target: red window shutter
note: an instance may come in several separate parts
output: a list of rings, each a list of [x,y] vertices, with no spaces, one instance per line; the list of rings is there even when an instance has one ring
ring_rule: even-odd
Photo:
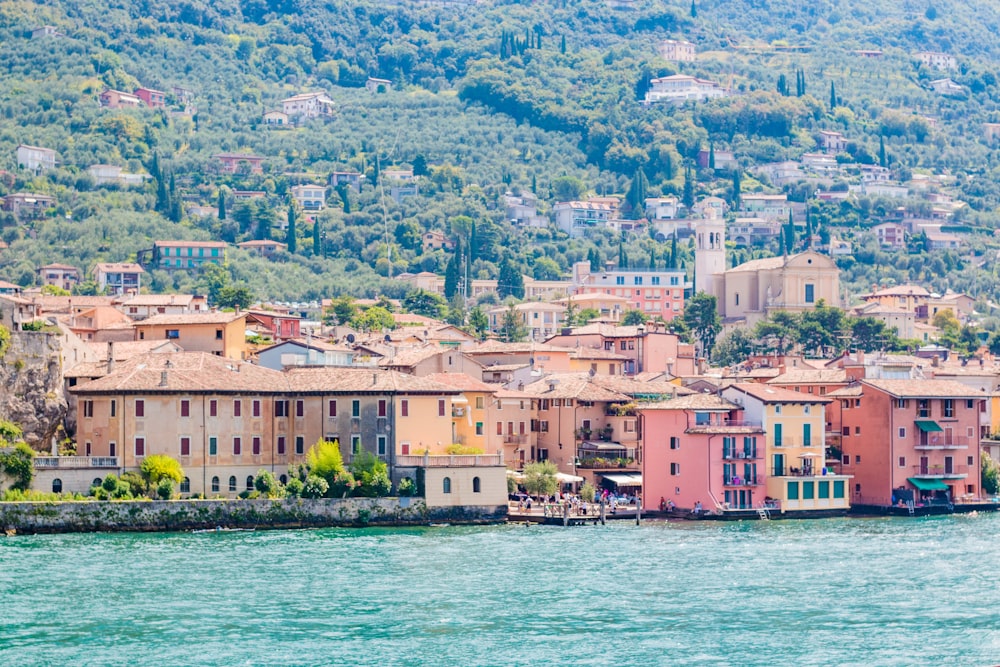
[[[253,455],[260,455],[261,451],[261,438],[256,436],[252,440],[252,447]]]
[[[329,400],[329,417],[337,417],[337,400]]]
[[[296,400],[296,417],[304,417],[304,400]]]
[[[190,417],[190,401],[186,399],[182,399],[180,407],[181,409],[181,417]]]
[[[386,400],[381,398],[378,402],[378,417],[386,417]]]
[[[253,417],[261,417],[260,404],[260,400],[253,400],[252,405],[252,413]]]
[[[138,399],[135,404],[135,413],[136,417],[144,417],[144,400]]]
[[[145,442],[144,438],[135,438],[135,456],[144,456]]]
[[[182,437],[180,441],[180,452],[181,456],[190,456],[190,437]]]
[[[234,437],[233,442],[233,451],[234,455],[241,455],[241,437]]]
[[[217,415],[217,400],[211,399],[209,404],[210,416],[215,418]]]
[[[285,455],[285,437],[280,435],[277,439],[277,455]]]
[[[408,416],[408,399],[401,399],[401,416],[405,417]]]
[[[241,417],[241,400],[235,399],[233,406],[233,417]]]
[[[445,413],[446,407],[446,401],[443,399],[438,399],[438,413],[440,417],[445,416],[446,412]]]

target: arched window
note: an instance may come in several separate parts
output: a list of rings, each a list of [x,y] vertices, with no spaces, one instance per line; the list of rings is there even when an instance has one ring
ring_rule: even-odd
[[[57,478],[52,481],[52,493],[62,493],[63,485],[61,479]]]
[[[279,478],[280,483],[283,485],[287,485],[288,480],[287,476],[283,474]]]
[[[237,492],[237,479],[234,475],[229,478],[229,492]]]
[[[451,481],[450,477],[443,477],[443,493],[447,494],[451,494]]]
[[[190,481],[188,477],[184,477],[184,478],[180,485],[180,493],[190,493]]]
[[[473,493],[477,493],[481,492],[481,482],[479,476],[473,478]]]
[[[95,478],[92,482],[91,487],[97,486],[101,486],[103,481],[101,478]]]
[[[254,477],[251,475],[247,477],[246,482],[246,490],[251,492],[254,488]]]
[[[214,476],[211,481],[211,491],[217,493],[220,491],[220,480],[218,476]]]

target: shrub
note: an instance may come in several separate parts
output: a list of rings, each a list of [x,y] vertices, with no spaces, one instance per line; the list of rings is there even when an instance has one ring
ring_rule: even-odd
[[[133,495],[137,496],[149,494],[149,489],[147,486],[146,480],[136,471],[127,471],[120,476],[120,480],[129,485]]]
[[[178,461],[169,456],[157,454],[145,457],[140,467],[140,473],[147,482],[150,488],[156,488],[159,494],[159,485],[162,480],[166,479],[178,484],[184,480],[184,473]]]
[[[93,486],[90,490],[90,495],[99,500],[128,500],[133,498],[132,488],[129,482],[112,473],[106,476],[100,485]]]
[[[17,490],[26,491],[30,488],[34,475],[34,467],[33,460],[35,453],[25,442],[18,442],[10,452],[0,454],[0,471],[12,479],[11,488]]]
[[[271,472],[262,469],[257,472],[254,482],[254,487],[261,495],[270,498],[282,498],[285,494],[285,489]]]
[[[319,476],[310,474],[304,482],[301,494],[302,498],[320,498],[326,495],[330,487],[326,480]]]
[[[174,487],[172,479],[164,476],[159,482],[156,487],[156,493],[159,498],[163,500],[168,500],[172,498],[174,493]]]
[[[446,449],[446,453],[450,455],[480,455],[484,453],[484,448],[456,443],[449,445]]]
[[[342,498],[351,495],[357,487],[358,483],[351,472],[345,470],[339,473],[334,477],[333,484],[328,484],[328,489],[325,496],[335,498]]]
[[[397,485],[397,492],[400,497],[411,497],[416,495],[416,484],[410,477],[403,477]]]
[[[579,494],[582,500],[588,502],[593,502],[596,496],[596,490],[594,486],[589,482],[585,482],[580,488]]]
[[[296,477],[291,477],[285,487],[286,494],[290,497],[298,497],[302,495],[304,485],[303,481]]]
[[[355,456],[351,464],[351,473],[356,481],[355,495],[363,497],[374,497],[387,496],[391,491],[391,482],[389,478],[387,464],[370,452],[361,452]]]

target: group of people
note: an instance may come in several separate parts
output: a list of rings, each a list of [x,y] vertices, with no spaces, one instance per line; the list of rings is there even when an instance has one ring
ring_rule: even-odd
[[[577,515],[586,516],[591,513],[596,513],[595,507],[602,503],[608,507],[611,513],[615,513],[619,507],[638,505],[638,496],[617,496],[605,489],[592,502],[582,499],[579,494],[565,493],[559,493],[549,496],[541,496],[534,503],[542,505],[544,516],[563,516],[564,508],[568,506],[571,515]],[[531,512],[534,500],[529,496],[521,496],[518,500],[518,509],[520,513]]]

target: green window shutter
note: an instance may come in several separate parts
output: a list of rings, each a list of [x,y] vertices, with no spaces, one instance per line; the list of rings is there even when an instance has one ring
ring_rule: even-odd
[[[842,480],[835,480],[833,484],[833,497],[836,499],[843,499],[845,496],[845,482]]]
[[[810,481],[805,481],[807,482],[803,482],[802,495],[803,500],[810,500],[814,498],[814,482]]]
[[[798,500],[799,496],[799,483],[796,481],[789,481],[787,484],[787,500]]]
[[[213,456],[217,455],[217,437],[209,437],[209,455]]]
[[[774,425],[774,444],[779,447],[782,446],[782,424],[779,423]]]
[[[830,490],[828,481],[819,481],[818,484],[818,498],[823,499],[829,499],[830,495],[829,494]]]
[[[803,442],[804,446],[811,446],[811,424],[807,423],[803,425]]]

